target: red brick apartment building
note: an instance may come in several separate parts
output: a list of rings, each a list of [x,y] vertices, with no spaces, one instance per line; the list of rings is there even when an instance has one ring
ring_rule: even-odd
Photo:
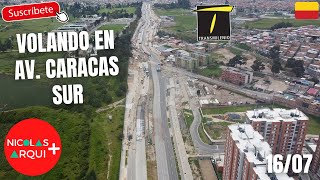
[[[252,72],[248,71],[238,70],[240,69],[234,68],[229,68],[231,67],[224,69],[221,75],[221,80],[232,83],[238,85],[244,85],[252,82],[253,74]]]
[[[312,163],[310,167],[310,171],[319,179],[320,179],[320,135],[319,137],[316,150],[313,155],[313,158]]]
[[[301,154],[306,135],[308,122],[309,118],[302,112],[296,109],[287,110],[285,109],[276,108],[272,110],[267,108],[268,109],[260,109],[246,112],[247,121],[253,126],[254,130],[258,131],[269,144],[271,146],[273,154],[282,154],[284,157],[288,154]]]
[[[228,132],[225,147],[224,172],[223,170],[223,180],[235,180],[239,179],[244,180],[256,180],[260,179],[267,180],[271,179],[286,180],[293,180],[286,174],[267,174],[267,162],[266,157],[273,152],[268,143],[264,141],[263,136],[259,134],[259,132],[255,131],[251,125],[247,124],[242,124],[240,125],[230,125],[228,128]]]

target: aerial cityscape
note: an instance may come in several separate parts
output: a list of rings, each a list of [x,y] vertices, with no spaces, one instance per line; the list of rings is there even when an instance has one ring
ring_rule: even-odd
[[[320,19],[307,20],[297,19],[295,15],[297,0],[219,0],[215,1],[183,0],[122,0],[118,1],[94,0],[57,0],[61,7],[69,16],[69,22],[64,24],[57,22],[55,18],[10,22],[0,21],[0,82],[1,86],[0,91],[0,137],[1,143],[11,127],[24,118],[39,117],[51,123],[60,134],[63,149],[60,160],[52,170],[42,176],[38,179],[88,179],[155,180],[250,180],[320,180]],[[51,81],[47,79],[13,82],[15,59],[37,59],[36,67],[41,75],[46,73],[45,59],[89,57],[118,56],[119,72],[118,76],[86,78],[64,78]],[[45,33],[42,42],[46,45],[48,32],[81,32],[88,31],[90,45],[88,49],[64,52],[34,53],[18,54],[16,33]],[[208,40],[198,41],[199,24],[197,6],[225,6],[234,6],[230,15],[230,40]],[[55,83],[72,83],[83,83],[85,96],[83,105],[69,105],[53,106],[47,88]],[[99,50],[94,47],[94,33],[98,30],[114,30],[115,48]],[[0,179],[34,179],[18,173],[7,162],[5,156],[0,155]],[[40,3],[44,0],[0,0],[0,7],[30,3]],[[284,158],[276,162],[276,155]],[[280,163],[282,170],[276,167]],[[0,150],[5,151],[1,145]]]

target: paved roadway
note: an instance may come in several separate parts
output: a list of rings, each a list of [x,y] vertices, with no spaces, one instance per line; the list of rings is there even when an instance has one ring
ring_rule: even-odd
[[[211,154],[214,153],[223,153],[224,151],[224,145],[209,145],[203,142],[200,137],[198,130],[199,126],[201,126],[201,116],[199,111],[197,107],[191,107],[194,117],[194,119],[190,127],[191,139],[192,137],[193,143],[194,145],[197,150],[198,154],[205,155]]]
[[[145,111],[146,105],[145,107],[145,102],[146,98],[142,97],[142,93],[144,93],[144,90],[141,90],[140,98],[137,95],[137,99],[139,98],[139,100],[136,110],[136,119],[132,122],[131,127],[133,124],[134,128],[132,136],[131,145],[129,149],[128,159],[127,178],[129,180],[147,180],[147,170],[146,155],[145,138],[144,133],[145,135]],[[146,85],[148,81],[145,81],[144,86]]]
[[[136,130],[137,135],[136,136],[136,146],[135,165],[135,179],[138,180],[147,180],[147,172],[146,157],[145,138],[144,134],[145,120],[145,103],[141,102],[141,100],[139,100],[141,104],[142,105],[138,105],[137,110],[137,125],[136,127],[140,126],[141,127],[139,131],[138,127]],[[139,122],[143,123],[139,125],[138,124]]]
[[[178,176],[175,158],[174,154],[173,147],[168,125],[166,110],[166,80],[163,76],[161,72],[157,72],[156,68],[158,63],[160,63],[158,56],[154,53],[152,48],[147,46],[151,44],[147,41],[152,39],[156,29],[155,24],[151,22],[155,17],[151,9],[151,5],[148,3],[143,3],[142,17],[145,22],[143,35],[142,49],[146,54],[150,55],[151,65],[151,70],[154,86],[153,112],[155,135],[155,145],[157,165],[158,179],[161,180],[178,180]]]

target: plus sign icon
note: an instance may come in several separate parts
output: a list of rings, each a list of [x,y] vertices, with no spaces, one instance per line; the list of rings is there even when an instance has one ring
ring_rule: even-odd
[[[4,150],[6,158],[10,165],[17,171],[22,174],[29,176],[38,176],[46,173],[52,169],[56,164],[60,157],[62,148],[61,143],[60,137],[54,127],[47,122],[39,119],[32,118],[23,120],[13,126],[8,133],[4,142]]]

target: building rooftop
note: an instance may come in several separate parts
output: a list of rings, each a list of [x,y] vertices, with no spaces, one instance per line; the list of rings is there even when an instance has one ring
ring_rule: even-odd
[[[254,172],[258,175],[260,180],[270,180],[270,178],[267,174],[267,171],[266,166],[258,166],[253,168]]]
[[[270,146],[258,132],[254,130],[252,126],[248,124],[243,124],[239,125],[232,125],[228,126],[231,132],[231,135],[236,144],[236,145],[240,150],[241,152],[245,153],[245,156],[249,162],[249,163],[253,163],[253,170],[260,180],[268,180],[276,178],[276,179],[287,180],[294,180],[286,174],[268,174],[267,171],[266,166],[267,168],[267,162],[266,157],[271,154],[272,154],[272,151]]]
[[[297,109],[288,109],[290,110],[279,108],[275,108],[272,110],[268,108],[263,108],[265,109],[256,109],[251,111],[247,111],[246,114],[250,121],[261,121],[276,122],[285,121],[289,122],[301,120],[309,120],[309,119],[304,113]]]
[[[265,142],[263,137],[256,131],[253,128],[250,124],[243,124],[239,125],[230,125],[229,128],[231,131],[231,135],[233,139],[236,143],[237,147],[246,155],[247,159],[250,163],[254,163],[256,165],[265,165],[267,161],[265,159],[268,155],[272,153],[272,152],[271,148],[267,142]]]

